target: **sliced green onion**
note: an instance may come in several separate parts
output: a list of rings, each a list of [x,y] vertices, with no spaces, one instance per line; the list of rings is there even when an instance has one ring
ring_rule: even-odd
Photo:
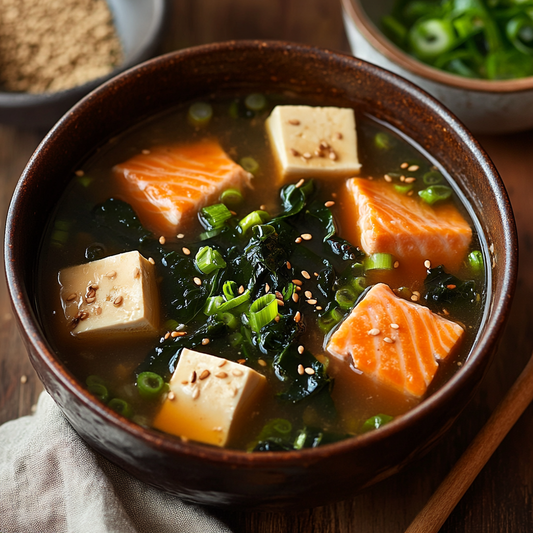
[[[421,198],[427,203],[431,205],[439,201],[447,200],[452,194],[452,189],[445,185],[433,185],[422,190],[418,193]]]
[[[287,301],[291,299],[293,295],[296,291],[296,285],[292,283],[288,283],[287,287],[283,288],[282,293],[284,301]]]
[[[234,330],[239,326],[240,322],[238,318],[234,315],[233,314],[228,312],[225,312],[220,315],[220,320],[227,326],[231,329]]]
[[[366,288],[366,278],[362,276],[358,276],[351,281],[350,285],[352,289],[355,293],[358,298]]]
[[[227,265],[224,259],[220,253],[209,246],[205,246],[199,249],[195,257],[195,263],[197,268],[203,273],[208,275],[217,270],[226,267]]]
[[[335,299],[339,305],[341,309],[346,310],[350,309],[355,303],[357,299],[357,296],[350,288],[346,287],[340,289],[336,291],[335,295]]]
[[[225,302],[218,308],[218,312],[221,313],[226,312],[230,310],[238,307],[242,304],[248,301],[251,297],[251,293],[248,288],[244,293]]]
[[[158,398],[164,390],[165,382],[161,376],[153,372],[141,372],[137,379],[137,388],[140,396],[146,400],[153,400]]]
[[[228,301],[238,296],[238,286],[236,282],[232,281],[226,281],[223,285],[223,293],[226,300]]]
[[[238,332],[233,332],[229,337],[229,341],[231,346],[234,347],[239,346],[242,344],[243,338],[242,334]]]
[[[435,185],[441,183],[444,179],[442,174],[439,172],[435,170],[431,170],[423,175],[423,180],[426,185]]]
[[[204,102],[196,102],[189,107],[188,113],[187,117],[190,124],[195,127],[202,127],[207,125],[210,121],[213,115],[213,110],[212,106],[208,103]]]
[[[110,408],[119,414],[129,419],[133,416],[133,410],[128,402],[118,398],[114,398],[107,404]]]
[[[243,197],[241,192],[237,189],[233,188],[229,188],[222,192],[219,200],[229,208],[236,208],[240,206],[243,201]]]
[[[480,275],[484,273],[484,263],[483,256],[482,252],[478,250],[473,250],[468,256],[468,262],[472,271],[476,275]]]
[[[207,298],[203,311],[205,315],[210,316],[218,313],[221,306],[225,303],[223,296],[215,296]]]
[[[389,150],[393,145],[394,144],[389,134],[382,132],[380,132],[375,135],[374,139],[374,143],[377,148],[381,150]]]
[[[433,19],[421,20],[415,23],[411,29],[408,36],[410,47],[414,55],[423,60],[431,60],[448,51],[455,45],[456,39],[453,25],[449,20],[432,18]]]
[[[84,176],[78,176],[76,180],[77,180],[77,182],[85,188],[89,187],[92,182],[93,182],[93,178],[89,176]]]
[[[394,258],[391,254],[383,253],[376,253],[367,257],[364,261],[364,265],[366,270],[392,270],[394,267]]]
[[[379,414],[374,416],[373,416],[366,420],[363,424],[361,430],[362,433],[365,433],[369,431],[377,429],[388,423],[393,420],[392,416],[384,414]]]
[[[69,233],[65,231],[61,230],[55,230],[52,232],[51,239],[51,243],[52,245],[61,247],[67,243],[69,237]]]
[[[318,318],[318,323],[319,327],[324,334],[328,333],[336,324],[340,322],[344,315],[338,308],[335,308],[330,311],[322,316]]]
[[[533,54],[533,21],[530,17],[523,15],[519,15],[508,21],[505,30],[508,38],[516,49],[526,54]]]
[[[87,389],[101,401],[105,404],[109,398],[109,393],[107,388],[102,378],[98,376],[94,375],[89,375],[86,380]]]
[[[219,229],[223,227],[227,221],[233,216],[228,208],[223,203],[219,203],[204,207],[200,211],[200,218],[202,223],[207,230]]]
[[[247,171],[254,175],[258,172],[259,168],[260,168],[258,163],[254,158],[247,156],[248,157],[243,157],[239,162],[241,166],[242,167]]]
[[[278,305],[277,300],[274,294],[266,294],[253,302],[250,307],[249,316],[249,322],[253,331],[259,333],[262,328],[273,320],[274,320],[278,313]]]
[[[105,383],[103,379],[99,376],[95,375],[90,375],[86,378],[86,382],[85,380],[87,386],[90,386],[94,384],[105,385]]]
[[[267,101],[266,97],[262,94],[258,93],[252,93],[245,98],[244,103],[247,109],[257,112],[265,109],[267,105]]]
[[[265,211],[257,210],[250,213],[243,218],[239,223],[243,233],[244,233],[252,227],[257,225],[261,225],[270,220],[270,215]]]
[[[413,184],[411,183],[406,184],[402,183],[398,184],[394,184],[394,188],[398,193],[402,194],[406,194],[413,189]]]
[[[168,331],[172,331],[177,329],[180,325],[176,320],[172,319],[168,319],[164,324],[164,329]]]
[[[203,241],[208,240],[218,235],[223,231],[222,228],[218,228],[201,233],[199,237],[200,241]]]

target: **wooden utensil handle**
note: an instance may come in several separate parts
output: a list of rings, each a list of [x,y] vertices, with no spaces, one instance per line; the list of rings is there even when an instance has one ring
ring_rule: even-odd
[[[502,401],[495,410],[485,425],[463,454],[452,470],[441,484],[425,506],[415,518],[405,533],[437,533],[473,481],[512,427],[533,399],[533,353],[528,363],[516,381]]]

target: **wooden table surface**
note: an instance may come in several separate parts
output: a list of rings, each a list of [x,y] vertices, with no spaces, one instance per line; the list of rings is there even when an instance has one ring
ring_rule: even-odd
[[[404,530],[484,423],[525,365],[533,347],[533,275],[529,274],[533,261],[533,131],[506,136],[480,136],[479,140],[494,162],[504,180],[514,208],[520,239],[520,267],[518,285],[511,316],[499,350],[489,372],[473,400],[441,442],[425,457],[402,472],[343,502],[298,513],[260,513],[235,510],[214,511],[237,532],[321,532],[396,533]],[[171,0],[172,6],[162,52],[210,42],[232,39],[276,39],[300,42],[347,52],[349,48],[342,24],[340,2],[333,0]],[[533,531],[533,408],[531,405],[501,445],[442,528],[441,532],[526,533]],[[30,413],[42,388],[29,362],[12,314],[3,276],[0,283],[0,423]],[[0,126],[0,209],[3,233],[5,216],[13,189],[24,166],[44,133]]]

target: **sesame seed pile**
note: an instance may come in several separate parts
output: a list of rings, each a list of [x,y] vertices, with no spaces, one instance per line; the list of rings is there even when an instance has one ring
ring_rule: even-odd
[[[33,93],[52,92],[66,90],[107,74],[122,61],[122,49],[107,2],[103,0],[0,0],[0,85],[2,90]]]

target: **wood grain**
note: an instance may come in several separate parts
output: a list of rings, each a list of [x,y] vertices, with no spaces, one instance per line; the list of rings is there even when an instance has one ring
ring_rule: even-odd
[[[506,184],[512,201],[518,226],[521,250],[519,281],[511,317],[499,351],[480,389],[446,437],[427,455],[404,471],[343,502],[297,513],[261,513],[238,510],[213,510],[237,532],[269,533],[282,531],[286,533],[399,533],[404,531],[450,470],[520,373],[533,348],[533,277],[530,273],[533,257],[533,131],[515,135],[479,138],[492,157]],[[173,0],[162,53],[183,47],[230,39],[278,39],[306,43],[341,51],[349,51],[342,24],[340,2],[333,0]],[[526,533],[533,531],[533,409],[531,405],[511,431],[442,527],[441,532]],[[3,277],[0,281],[0,423],[29,413],[41,388],[28,360],[14,324]],[[21,131],[0,126],[0,204],[2,227],[10,196],[22,169],[42,136],[39,132]],[[24,385],[19,381],[22,375],[29,377]]]

